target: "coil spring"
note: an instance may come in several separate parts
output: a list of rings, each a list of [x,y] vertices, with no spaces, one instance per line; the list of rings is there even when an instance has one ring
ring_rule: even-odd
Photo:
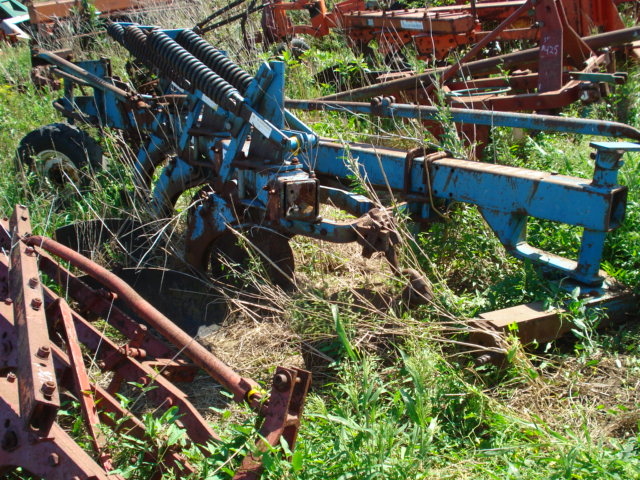
[[[152,31],[147,38],[147,42],[158,58],[162,60],[161,71],[166,72],[165,67],[182,75],[194,86],[227,110],[237,113],[243,100],[238,90],[204,64],[162,31]]]
[[[124,46],[124,28],[121,24],[115,23],[109,23],[107,26],[107,33],[119,43]]]
[[[149,69],[156,69],[162,72],[162,75],[173,81],[177,84],[185,88],[189,86],[178,72],[168,62],[149,47],[148,37],[143,30],[135,26],[131,25],[124,28],[123,37],[123,44],[131,53],[137,59],[146,65]]]
[[[249,74],[192,30],[184,29],[176,36],[176,41],[184,48],[208,67],[240,91],[244,95],[253,78]]]

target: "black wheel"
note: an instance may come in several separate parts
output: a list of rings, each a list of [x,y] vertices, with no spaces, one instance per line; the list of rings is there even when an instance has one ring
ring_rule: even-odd
[[[31,132],[22,139],[17,150],[17,159],[20,165],[47,180],[54,186],[59,187],[69,183],[80,185],[88,183],[90,173],[103,169],[102,149],[88,134],[74,126],[62,123],[57,123],[42,127]]]

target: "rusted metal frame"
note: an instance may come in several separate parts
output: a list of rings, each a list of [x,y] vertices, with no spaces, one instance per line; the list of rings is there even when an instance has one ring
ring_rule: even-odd
[[[133,311],[165,337],[185,355],[198,365],[217,381],[234,394],[236,401],[246,401],[255,406],[259,406],[259,396],[252,393],[256,391],[257,385],[255,381],[240,376],[185,332],[154,308],[131,287],[112,273],[72,250],[48,238],[33,236],[22,240],[29,245],[40,247],[57,256],[69,262],[75,267],[90,275],[96,280],[115,293],[131,307]]]
[[[538,40],[540,35],[538,29],[529,27],[527,28],[512,28],[499,33],[496,39],[502,41],[529,40]],[[492,34],[492,31],[482,31],[478,32],[475,32],[474,37],[478,40]]]
[[[573,63],[574,67],[579,69],[587,62],[589,58],[594,56],[595,52],[588,46],[572,26],[567,18],[566,13],[560,0],[556,0],[557,9],[560,20],[562,24],[563,38],[564,46],[568,56],[568,61]]]
[[[2,370],[7,373],[0,376],[0,472],[9,471],[19,466],[40,477],[55,480],[67,480],[71,478],[93,478],[97,480],[106,480],[106,476],[101,468],[53,421],[45,433],[32,428],[30,419],[23,416],[30,413],[22,402],[27,400],[19,391],[18,383],[24,380],[18,378],[14,372],[16,367],[20,373],[20,364],[28,363],[30,359],[22,357],[17,358],[16,337],[12,306],[14,302],[9,297],[9,258],[4,251],[0,254],[0,291],[6,297],[0,307],[2,339],[2,346],[4,352]],[[51,353],[52,345],[48,338],[46,324],[44,327],[47,343],[40,346],[40,353],[48,352],[47,361],[54,368]],[[9,226],[3,221],[1,231],[6,234]],[[20,264],[12,266],[12,275],[15,270],[21,268]],[[0,243],[5,245],[6,236]],[[35,357],[39,363],[43,358]]]
[[[77,0],[57,0],[53,1],[42,1],[30,2],[28,7],[30,22],[35,25],[53,23],[55,19],[63,19],[69,17],[74,9],[78,8],[80,4]],[[116,12],[122,12],[137,9],[144,6],[145,1],[137,0],[95,0],[94,6],[101,16],[107,16]],[[162,0],[158,1],[154,0],[153,5],[166,4],[170,0]]]
[[[9,258],[3,249],[0,253],[0,372],[9,370],[10,369],[14,370],[17,366],[17,348],[18,342],[14,324],[13,305],[13,301],[10,297],[8,285],[9,263]]]
[[[452,48],[473,43],[473,39],[477,36],[472,32],[465,34],[443,34],[436,36],[432,36],[428,34],[418,33],[411,38],[416,48],[418,54],[418,58],[423,59],[427,59],[431,56],[438,60],[442,60],[446,58]]]
[[[75,325],[78,330],[79,337],[82,338],[82,327],[90,330],[93,328],[88,322],[80,323],[76,320],[80,317],[72,311]],[[269,402],[266,403],[268,404],[259,406],[263,415],[275,415],[277,411],[269,407]],[[293,431],[297,432],[297,425],[290,422],[286,425],[290,432],[293,427]],[[56,296],[46,288],[47,298],[50,302]],[[101,338],[102,347],[109,343],[107,339]],[[289,432],[288,434],[292,443],[295,438]],[[305,396],[303,396],[299,404],[300,409]],[[96,337],[100,336],[99,332],[96,331]],[[115,351],[116,348],[114,344],[112,351]],[[96,340],[94,337],[94,344]]]
[[[282,438],[292,450],[295,444],[303,411],[304,401],[311,383],[310,373],[303,370],[291,368],[278,367],[274,376],[272,389],[269,397],[267,411],[260,432],[261,437],[257,443],[257,452],[265,452],[270,447],[277,447]],[[234,480],[257,480],[263,468],[261,459],[255,454],[250,454],[245,457],[241,466],[234,476]]]
[[[106,290],[100,291],[93,289],[49,256],[46,252],[40,251],[40,269],[48,275],[72,298],[86,311],[103,318],[130,339],[129,346],[133,348],[143,348],[149,356],[157,358],[171,358],[175,356],[175,352],[162,342],[149,333],[146,326],[135,321],[114,304],[116,297]]]
[[[268,35],[272,39],[282,40],[290,38],[297,34],[307,34],[315,37],[319,37],[329,34],[330,28],[335,27],[333,16],[328,15],[324,0],[317,2],[310,2],[303,0],[298,0],[291,2],[284,2],[277,0],[269,5],[265,11],[265,15],[270,15],[275,27],[275,31],[270,31]],[[312,6],[315,10],[313,16],[310,9],[310,19],[311,25],[294,25],[287,15],[286,11],[297,11],[306,9]],[[263,27],[265,25],[263,16]]]
[[[162,372],[156,371],[135,359],[123,353],[122,349],[102,334],[89,322],[75,312],[71,311],[74,325],[78,338],[82,344],[95,354],[101,368],[114,372],[115,376],[107,391],[113,394],[117,392],[124,381],[140,384],[150,388],[146,395],[147,399],[155,399],[157,407],[163,406],[167,407],[175,405],[183,415],[181,420],[190,438],[195,442],[202,445],[212,439],[218,439],[217,436],[193,406],[186,398],[185,394],[170,382],[163,377]],[[48,303],[56,301],[59,297],[45,287],[45,296]]]
[[[494,95],[489,92],[485,95],[475,96],[449,96],[448,100],[451,107],[475,108],[504,111],[533,111],[556,110],[579,100],[589,103],[600,98],[600,87],[592,82],[578,79],[572,79],[572,72],[564,72],[560,77],[561,87],[556,90],[540,90],[536,93],[526,93],[511,95]],[[592,73],[597,71],[603,66],[607,66],[610,60],[607,54],[592,56],[585,63],[584,69],[580,73]],[[469,86],[491,85],[495,80],[489,78],[469,82]],[[543,81],[538,73],[537,75],[527,76],[527,81],[532,81],[536,77],[539,85]],[[515,85],[522,87],[523,81],[516,76]]]
[[[572,20],[572,25],[577,32],[581,35],[588,35],[595,28],[606,31],[610,31],[625,28],[616,5],[617,1],[609,0],[563,0],[563,5],[568,18]]]
[[[497,36],[532,6],[532,0],[526,0],[523,4],[501,23],[494,30],[491,35],[486,36],[473,46],[470,51],[465,54],[461,59],[443,72],[439,79],[439,84],[444,84],[458,72],[466,62],[475,57],[488,43],[497,38]],[[436,88],[436,83],[432,83],[426,87],[426,93],[429,94]]]
[[[506,1],[484,2],[476,2],[475,9],[478,20],[483,21],[497,21],[505,19],[516,9],[522,6],[525,0],[504,0]],[[429,10],[435,13],[446,12],[458,13],[467,12],[471,12],[472,6],[465,1],[456,5],[436,6],[429,7]]]
[[[562,74],[564,63],[564,30],[566,27],[561,20],[558,10],[558,3],[554,0],[538,0],[541,8],[536,8],[536,17],[538,24],[542,25],[542,30],[540,38],[540,52],[538,60],[538,92],[551,91],[560,89],[562,85]]]
[[[565,51],[569,60],[576,67],[582,66],[589,57],[595,54],[580,37],[568,22],[562,3],[558,0],[542,0],[536,11],[536,18],[541,27],[540,53],[538,63],[539,80],[538,85],[538,92],[558,90],[562,87],[562,74],[565,63]]]
[[[557,90],[541,93],[536,93],[513,95],[488,95],[476,98],[472,97],[452,97],[450,101],[451,106],[457,108],[474,108],[503,111],[548,111],[553,110],[567,106],[581,98],[582,87],[586,82],[572,81]]]
[[[434,69],[422,74],[410,76],[382,83],[325,96],[318,100],[354,100],[383,95],[388,95],[407,90],[417,92],[423,91],[427,86],[431,84],[434,77],[446,71],[450,67],[443,67]],[[536,62],[539,55],[540,47],[529,49],[485,59],[477,60],[465,63],[461,68],[464,75],[473,75],[481,73],[497,73],[500,69],[521,68],[521,66]],[[616,47],[631,43],[640,39],[640,26],[596,35],[582,38],[593,51],[606,47]]]
[[[50,480],[67,480],[77,478],[97,480],[109,480],[115,477],[106,474],[95,462],[61,427],[54,423],[46,437],[32,438],[32,432],[23,427],[23,418],[18,414],[19,406],[17,387],[14,380],[10,381],[6,378],[0,377],[0,473],[12,471],[16,467],[21,467],[33,475]]]
[[[18,381],[20,396],[20,416],[26,422],[25,428],[30,429],[39,436],[46,436],[54,422],[60,404],[54,368],[50,353],[48,330],[43,305],[42,287],[39,280],[37,260],[34,249],[20,242],[20,237],[31,231],[28,209],[20,204],[15,210],[10,222],[10,229],[13,235],[10,257],[9,282],[9,289],[14,309],[14,319],[18,340]]]
[[[479,91],[495,89],[510,89],[507,91],[526,93],[535,89],[538,81],[538,73],[517,73],[510,76],[478,78],[463,81],[451,82],[446,85],[444,89],[446,94],[450,92],[454,98],[458,98],[455,92],[469,90],[475,90]],[[625,74],[617,72],[613,74],[585,71],[564,71],[562,79],[564,86],[571,80],[576,80],[620,85],[626,82]],[[465,97],[462,93],[459,97]]]
[[[475,25],[471,15],[464,13],[448,13],[437,15],[432,13],[428,10],[420,10],[398,11],[356,12],[359,14],[348,16],[349,28],[381,29],[385,31],[405,32],[409,35],[416,33],[424,33],[433,35],[466,33],[472,30]]]
[[[85,422],[85,426],[91,438],[92,445],[103,468],[108,472],[113,470],[112,458],[105,449],[106,445],[106,440],[98,427],[99,421],[96,405],[91,393],[91,383],[84,364],[82,353],[73,322],[70,308],[64,299],[58,297],[47,309],[49,321],[58,322],[65,341],[71,373]],[[119,475],[113,475],[115,479],[120,480],[124,478]]]
[[[59,376],[67,379],[64,385],[78,396],[82,394],[90,395],[100,407],[98,414],[100,422],[118,432],[144,439],[146,434],[146,428],[143,422],[136,417],[132,412],[122,406],[119,401],[106,390],[97,384],[91,383],[88,391],[77,392],[73,381],[68,379],[68,373],[72,367],[68,355],[54,344],[50,344],[57,366],[61,370]],[[173,469],[175,473],[186,475],[195,472],[194,468],[189,464],[185,458],[170,447],[166,451],[160,452],[156,450],[146,451],[145,456],[150,461],[162,466],[152,478],[159,480],[168,469]]]

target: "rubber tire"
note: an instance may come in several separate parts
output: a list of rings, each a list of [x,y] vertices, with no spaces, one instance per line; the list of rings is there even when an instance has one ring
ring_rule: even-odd
[[[38,174],[38,155],[48,150],[56,151],[66,156],[78,170],[84,170],[85,174],[80,179],[81,184],[87,183],[88,177],[87,173],[95,172],[103,169],[104,165],[101,147],[90,135],[74,126],[64,123],[57,123],[44,126],[27,134],[21,141],[17,150],[17,160],[22,167]],[[65,183],[59,173],[57,179],[53,173],[48,179],[54,186],[61,186]]]

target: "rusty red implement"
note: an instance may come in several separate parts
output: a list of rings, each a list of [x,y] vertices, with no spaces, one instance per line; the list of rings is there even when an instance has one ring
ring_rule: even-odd
[[[116,399],[123,387],[141,386],[145,402],[160,412],[176,406],[180,415],[179,424],[192,442],[202,445],[219,438],[184,393],[169,380],[192,381],[199,366],[232,394],[237,402],[247,401],[263,420],[257,449],[265,450],[264,441],[276,448],[283,437],[293,448],[311,375],[301,369],[278,367],[269,396],[261,392],[257,382],[238,374],[154,308],[118,277],[77,253],[46,237],[31,236],[28,209],[18,205],[10,222],[3,221],[0,226],[0,298],[0,336],[3,342],[0,355],[0,472],[8,472],[17,467],[47,479],[97,478],[123,478],[115,472],[108,443],[99,423],[142,439],[145,435],[145,424]],[[78,400],[94,456],[84,451],[57,423],[61,389]],[[147,451],[148,460],[157,466],[151,478],[162,478],[163,473],[171,471],[178,474],[194,473],[194,468],[173,447],[162,453],[157,448]],[[67,261],[103,284],[109,290],[101,291],[92,289],[52,258],[46,251]],[[262,469],[261,459],[251,455],[242,463],[235,478],[258,478]],[[112,302],[116,296],[128,303],[140,318],[168,340],[169,345],[150,334],[149,328],[123,313]],[[128,339],[125,344],[116,343],[86,318],[87,313],[92,319],[101,317]],[[61,285],[80,310],[73,310],[65,300],[40,282],[39,269]],[[114,372],[106,389],[93,381],[85,362],[88,354],[103,372]]]

